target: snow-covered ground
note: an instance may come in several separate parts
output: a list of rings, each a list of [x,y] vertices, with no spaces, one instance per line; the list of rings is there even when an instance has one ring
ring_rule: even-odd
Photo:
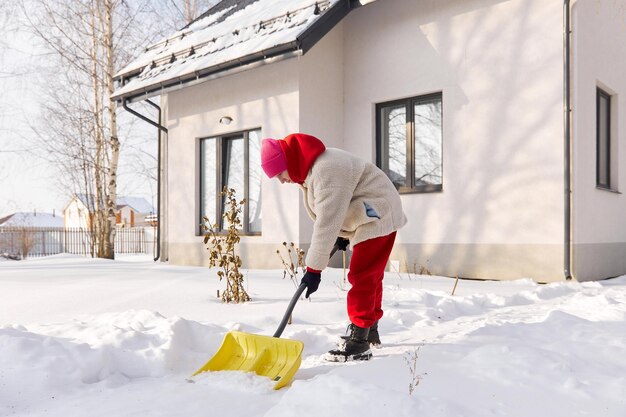
[[[347,324],[342,270],[325,270],[319,292],[295,306],[294,323],[286,328],[283,337],[304,341],[303,363],[290,386],[275,392],[269,379],[239,372],[204,373],[193,384],[185,380],[215,352],[227,330],[272,335],[295,288],[291,282],[282,278],[282,271],[245,271],[252,301],[243,305],[223,305],[215,296],[223,285],[208,268],[171,266],[153,262],[145,257],[124,257],[117,261],[98,260],[62,255],[23,261],[0,261],[0,416],[242,416],[324,416],[343,417],[418,416],[622,417],[626,416],[626,276],[597,283],[562,283],[540,286],[527,279],[511,282],[460,281],[453,297],[454,279],[390,273],[385,277],[384,316],[380,323],[383,347],[375,351],[373,361],[343,364],[327,363],[321,359],[344,332]]]

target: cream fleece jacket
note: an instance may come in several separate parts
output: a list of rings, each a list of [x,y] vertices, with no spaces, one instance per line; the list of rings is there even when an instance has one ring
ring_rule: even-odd
[[[342,150],[332,148],[328,148],[315,160],[302,186],[304,206],[314,222],[314,226],[311,244],[305,260],[307,267],[321,271],[328,265],[330,252],[338,236],[349,239],[352,247],[363,241],[390,234],[406,224],[407,218],[403,212],[400,196],[391,181],[378,167]]]

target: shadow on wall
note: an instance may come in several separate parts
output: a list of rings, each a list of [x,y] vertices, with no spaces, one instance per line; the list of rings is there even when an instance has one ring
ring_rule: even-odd
[[[561,12],[559,3],[551,10],[536,1],[512,2],[503,13],[495,9],[501,1],[478,0],[454,3],[454,16],[440,21],[436,31],[427,35],[421,29],[419,36],[427,39],[431,49],[428,53],[438,61],[441,72],[451,82],[444,87],[444,190],[442,195],[433,194],[405,196],[405,204],[415,201],[424,210],[408,209],[410,228],[418,233],[412,241],[435,238],[437,244],[421,246],[422,253],[394,253],[401,259],[407,259],[405,269],[427,265],[433,273],[452,276],[476,277],[473,272],[481,269],[480,263],[490,262],[489,256],[498,256],[499,252],[485,247],[492,243],[514,253],[516,243],[551,244],[553,249],[537,258],[528,251],[527,263],[537,262],[543,268],[560,270],[562,263],[562,247],[563,189],[562,86],[562,65],[562,49],[551,48],[552,35],[562,31],[561,18],[542,18],[541,13],[549,11]],[[506,268],[507,263],[518,267],[520,259],[494,259],[494,267]],[[444,197],[450,212],[441,212],[434,208]],[[533,264],[519,270],[520,277],[534,273]],[[551,35],[545,42],[541,42],[541,35]],[[457,104],[456,108],[450,108],[450,102]],[[455,94],[454,100],[445,100]]]

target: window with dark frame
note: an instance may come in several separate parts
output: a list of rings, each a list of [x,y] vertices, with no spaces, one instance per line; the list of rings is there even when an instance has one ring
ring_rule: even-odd
[[[606,92],[597,87],[596,108],[596,140],[597,150],[596,155],[597,159],[596,172],[596,185],[601,188],[611,189],[611,121],[610,117],[611,109],[611,96]]]
[[[442,191],[443,166],[442,155],[442,93],[437,93],[377,104],[376,108],[377,118],[377,164],[389,177],[400,193],[418,192]]]
[[[220,231],[225,230],[228,226],[221,217],[227,207],[225,198],[220,194],[224,187],[235,189],[237,201],[246,200],[241,219],[244,234],[260,234],[262,222],[261,211],[261,166],[260,155],[261,133],[260,128],[235,134],[200,139],[200,197],[199,224],[203,224],[203,218],[207,217],[212,224],[218,223]]]

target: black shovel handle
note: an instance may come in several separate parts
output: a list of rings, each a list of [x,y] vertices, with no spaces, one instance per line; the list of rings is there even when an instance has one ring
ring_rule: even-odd
[[[288,306],[284,316],[282,320],[273,336],[279,338],[282,334],[293,311],[297,302],[304,291],[306,290],[307,286],[305,283],[301,283],[294,294]],[[329,257],[330,259],[335,254],[338,249],[337,244],[333,248]]]

